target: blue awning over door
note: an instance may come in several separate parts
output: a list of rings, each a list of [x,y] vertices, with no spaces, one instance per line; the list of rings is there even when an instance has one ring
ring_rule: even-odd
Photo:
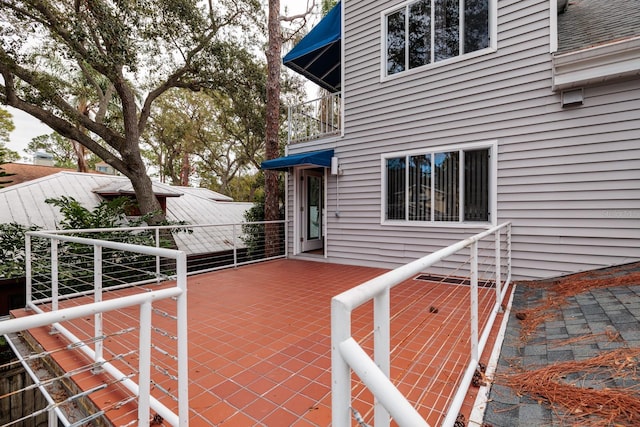
[[[283,59],[283,64],[304,76],[315,83],[331,92],[339,92],[341,85],[341,2],[338,2],[327,14]]]
[[[300,166],[305,165],[331,168],[331,159],[334,154],[334,150],[326,150],[322,151],[319,151],[295,154],[261,162],[261,169],[281,170],[285,171],[289,168],[295,166]]]

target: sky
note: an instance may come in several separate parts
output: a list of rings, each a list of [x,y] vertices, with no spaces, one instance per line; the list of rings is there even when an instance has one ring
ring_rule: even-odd
[[[20,110],[5,106],[1,106],[10,112],[13,117],[13,122],[15,126],[15,130],[10,135],[10,140],[7,146],[10,149],[18,152],[23,159],[22,162],[31,163],[32,159],[31,156],[26,154],[25,150],[29,142],[35,137],[46,134],[50,134],[54,131],[38,120]],[[294,15],[302,12],[306,10],[307,2],[302,0],[281,0],[281,7],[284,14],[285,6],[288,15]],[[319,0],[315,1],[319,4]]]
[[[16,151],[23,157],[28,156],[24,151],[31,139],[40,135],[49,134],[53,132],[49,127],[45,125],[37,119],[19,110],[5,106],[1,106],[9,111],[12,116],[12,119],[16,129],[10,134],[10,140],[7,146],[11,150]],[[26,160],[21,160],[24,162],[30,163],[32,159],[29,155]]]

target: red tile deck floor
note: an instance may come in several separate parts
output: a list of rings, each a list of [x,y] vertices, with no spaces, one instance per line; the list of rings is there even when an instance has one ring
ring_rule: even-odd
[[[189,372],[190,426],[328,426],[331,422],[330,300],[334,296],[381,274],[387,270],[296,260],[280,260],[188,277]],[[409,280],[392,290],[391,380],[433,427],[440,424],[469,358],[469,286]],[[175,386],[175,362],[156,349],[175,349],[175,342],[170,332],[174,321],[157,313],[176,311],[173,301],[159,301],[153,305],[157,310],[153,317],[153,345],[152,394],[170,408],[177,408],[177,403],[161,391]],[[113,406],[127,394],[116,385],[91,395],[94,402],[104,410],[116,426],[135,422],[136,410],[135,401],[118,408]],[[112,354],[125,354],[122,360],[113,362],[124,372],[136,372],[138,356],[127,352],[138,347],[137,331],[109,337],[104,344]],[[367,303],[352,314],[352,334],[368,353],[372,353],[372,303]],[[110,335],[129,327],[138,327],[138,307],[105,316],[105,333]],[[352,404],[369,424],[373,423],[372,395],[355,377],[352,383]],[[66,372],[88,363],[78,352],[59,351],[53,355]],[[31,331],[45,349],[61,349],[65,344],[61,335],[49,335],[47,327]],[[495,298],[494,289],[479,288],[481,324],[486,321]],[[82,339],[93,335],[93,319],[81,319],[65,325]],[[72,377],[84,389],[110,380],[105,376],[83,372]],[[462,412],[468,417],[471,408],[469,396]],[[117,291],[118,296],[126,294],[130,291]]]

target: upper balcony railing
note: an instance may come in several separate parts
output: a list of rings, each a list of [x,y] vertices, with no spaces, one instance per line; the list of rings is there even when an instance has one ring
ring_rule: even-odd
[[[289,125],[288,136],[288,144],[295,143],[339,135],[342,130],[342,110],[340,93],[333,93],[304,103],[300,105],[290,106],[288,112],[288,121]]]

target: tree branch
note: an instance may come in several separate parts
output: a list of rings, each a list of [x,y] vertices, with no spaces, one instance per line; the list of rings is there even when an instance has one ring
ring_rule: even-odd
[[[98,110],[95,115],[95,122],[102,124],[108,108],[110,102],[115,92],[115,89],[112,83],[109,83],[107,89],[103,94],[101,98],[99,103]]]
[[[307,0],[307,8],[305,12],[296,15],[286,16],[282,16],[282,14],[279,18],[280,21],[288,22],[292,22],[296,20],[303,19],[304,21],[303,25],[302,26],[306,25],[307,17],[313,10],[314,9],[316,5],[314,0],[310,3],[309,0]]]
[[[212,29],[200,42],[195,48],[188,53],[183,66],[178,69],[159,86],[148,94],[147,98],[145,100],[138,122],[138,127],[141,133],[144,129],[151,113],[151,106],[156,99],[168,90],[174,87],[182,87],[196,90],[190,85],[180,83],[180,78],[190,71],[192,61],[195,56],[207,47],[215,35],[217,31],[216,29]]]
[[[59,117],[48,111],[40,107],[36,106],[21,99],[14,94],[8,103],[11,106],[26,112],[46,124],[62,136],[79,142],[109,164],[121,172],[126,171],[126,164],[112,153],[68,121]]]
[[[7,95],[7,102],[11,105],[11,103],[20,101],[15,92],[15,82],[14,75],[30,85],[42,95],[46,94],[46,98],[51,104],[59,109],[66,115],[90,131],[95,133],[111,146],[116,149],[120,148],[122,141],[122,137],[109,128],[90,119],[89,117],[82,114],[68,103],[65,100],[48,82],[48,76],[42,76],[21,67],[10,59],[5,51],[0,46],[0,71],[5,79],[5,91]],[[10,85],[6,83],[10,81]]]

